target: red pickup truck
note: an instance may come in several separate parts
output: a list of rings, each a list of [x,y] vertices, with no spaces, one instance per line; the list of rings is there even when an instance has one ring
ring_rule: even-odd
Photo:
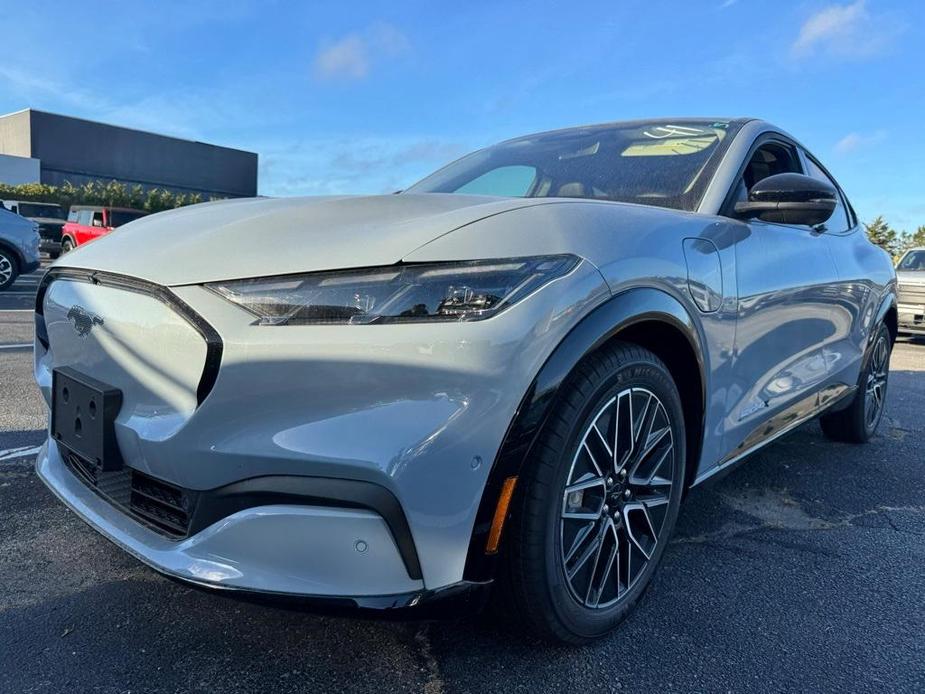
[[[100,206],[71,206],[67,221],[62,228],[61,237],[61,252],[65,253],[76,247],[106,234],[118,227],[148,214],[143,211],[127,208]]]

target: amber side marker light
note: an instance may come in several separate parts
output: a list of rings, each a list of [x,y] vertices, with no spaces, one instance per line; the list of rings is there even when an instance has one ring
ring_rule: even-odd
[[[505,479],[502,488],[495,511],[486,544],[485,550],[486,554],[497,554],[499,547],[503,526],[507,516],[508,510],[517,481],[517,476],[512,476]]]

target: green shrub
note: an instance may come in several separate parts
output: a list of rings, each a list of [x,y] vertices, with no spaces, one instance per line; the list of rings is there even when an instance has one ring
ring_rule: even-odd
[[[160,188],[154,188],[146,191],[139,185],[129,186],[114,180],[107,183],[93,181],[77,186],[67,182],[60,186],[53,186],[39,183],[12,185],[0,184],[0,199],[46,202],[59,204],[67,210],[71,204],[94,205],[104,205],[116,207],[127,207],[144,210],[152,213],[198,203],[204,201],[200,194],[176,193]],[[220,199],[211,196],[210,200]]]

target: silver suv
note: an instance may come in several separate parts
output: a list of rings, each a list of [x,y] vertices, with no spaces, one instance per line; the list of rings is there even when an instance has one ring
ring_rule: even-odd
[[[898,323],[899,331],[903,333],[925,335],[925,247],[918,247],[907,250],[897,265]]]

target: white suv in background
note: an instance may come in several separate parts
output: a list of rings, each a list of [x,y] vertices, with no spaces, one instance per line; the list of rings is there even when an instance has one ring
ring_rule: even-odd
[[[899,332],[910,334],[925,335],[925,247],[919,247],[908,249],[896,266],[898,305],[898,324]]]

